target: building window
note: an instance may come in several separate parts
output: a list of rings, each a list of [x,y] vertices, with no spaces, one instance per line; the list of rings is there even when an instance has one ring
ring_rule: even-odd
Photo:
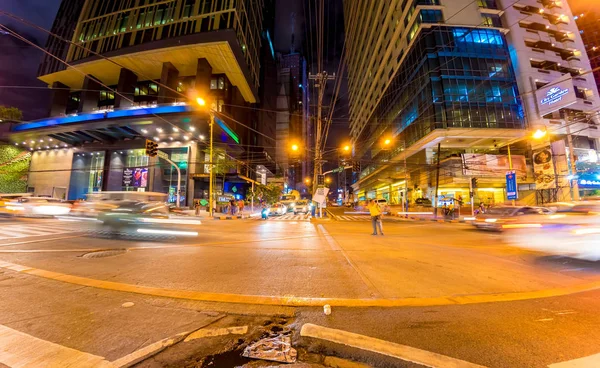
[[[498,9],[498,4],[497,6],[496,0],[477,0],[478,6],[481,8],[494,9]]]
[[[482,23],[484,26],[501,28],[502,26],[502,22],[500,16],[499,16],[495,14],[484,14],[483,16],[482,14],[483,23]]]
[[[425,9],[420,11],[420,18],[421,22],[426,23],[441,23],[443,22],[443,18],[441,10],[425,10]]]
[[[210,89],[212,90],[216,90],[217,88],[217,80],[218,79],[214,78],[212,80],[211,78],[210,85]]]

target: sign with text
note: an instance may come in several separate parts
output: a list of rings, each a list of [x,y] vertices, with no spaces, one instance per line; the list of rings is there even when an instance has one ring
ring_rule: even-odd
[[[569,106],[577,102],[575,91],[571,75],[567,73],[565,76],[561,77],[553,82],[549,83],[548,86],[541,88],[535,91],[536,101],[540,115],[542,116]]]
[[[133,170],[129,168],[125,168],[123,171],[123,186],[128,187],[128,186],[132,186],[133,176]]]
[[[320,204],[322,206],[320,207],[325,207],[326,203],[327,196],[329,191],[329,188],[317,188],[317,189],[314,194],[312,200]]]
[[[166,152],[158,150],[157,152],[157,156],[160,158],[165,159],[169,159],[169,155]]]
[[[516,173],[514,170],[506,173],[506,187],[507,199],[510,200],[516,200],[517,198],[517,186],[516,177]]]

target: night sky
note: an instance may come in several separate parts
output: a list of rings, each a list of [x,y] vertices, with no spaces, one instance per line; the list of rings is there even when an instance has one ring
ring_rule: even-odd
[[[9,35],[0,35],[0,47],[3,51],[0,55],[0,104],[19,107],[24,112],[24,120],[31,120],[47,116],[49,92],[46,85],[36,78],[37,72],[43,53]],[[309,72],[316,73],[316,49],[315,0],[294,1],[278,0],[274,44],[276,50],[285,53],[290,52],[292,35],[291,19],[295,19],[294,30],[294,43],[296,51],[301,52],[312,62]],[[324,67],[330,73],[337,71],[344,39],[342,0],[326,1]],[[61,0],[0,0],[0,9],[10,12],[50,31]],[[346,75],[340,93],[340,98],[336,105],[332,127],[327,144],[328,147],[337,147],[348,141],[347,103]],[[6,17],[0,17],[0,22],[21,34],[38,45],[44,46],[47,38],[45,33]],[[329,106],[334,84],[332,81],[328,86],[328,93],[325,104]],[[312,17],[306,17],[309,3],[312,11]],[[37,87],[40,89],[7,87],[5,86]]]
[[[24,42],[20,41],[9,35],[0,34],[0,79],[0,105],[14,106],[20,108],[23,112],[25,121],[40,118],[47,116],[48,106],[49,90],[45,89],[46,85],[36,78],[38,69],[43,53]],[[61,0],[0,0],[0,9],[21,17],[46,29],[50,30]],[[16,31],[24,37],[38,45],[45,46],[47,34],[9,18],[0,15],[0,23]],[[41,87],[41,89],[6,87],[9,86],[32,87]]]

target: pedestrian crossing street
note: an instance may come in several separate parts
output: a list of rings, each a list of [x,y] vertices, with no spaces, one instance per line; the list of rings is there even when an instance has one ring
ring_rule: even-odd
[[[36,237],[49,236],[73,233],[81,231],[76,228],[73,224],[68,224],[60,222],[53,222],[51,223],[38,224],[36,223],[29,223],[5,225],[0,226],[0,240],[6,240],[23,238]]]

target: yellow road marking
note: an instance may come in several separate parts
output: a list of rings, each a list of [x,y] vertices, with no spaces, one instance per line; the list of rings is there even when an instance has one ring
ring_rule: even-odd
[[[339,307],[408,307],[458,305],[514,301],[562,296],[582,292],[600,289],[600,281],[586,283],[570,287],[524,292],[447,296],[423,298],[364,298],[360,299],[346,298],[323,298],[292,296],[275,296],[216,293],[162,288],[129,284],[93,279],[23,266],[6,262],[0,262],[0,268],[10,269],[19,272],[82,286],[86,286],[115,291],[127,292],[151,296],[211,302],[284,306],[297,307],[321,307],[326,304]]]

